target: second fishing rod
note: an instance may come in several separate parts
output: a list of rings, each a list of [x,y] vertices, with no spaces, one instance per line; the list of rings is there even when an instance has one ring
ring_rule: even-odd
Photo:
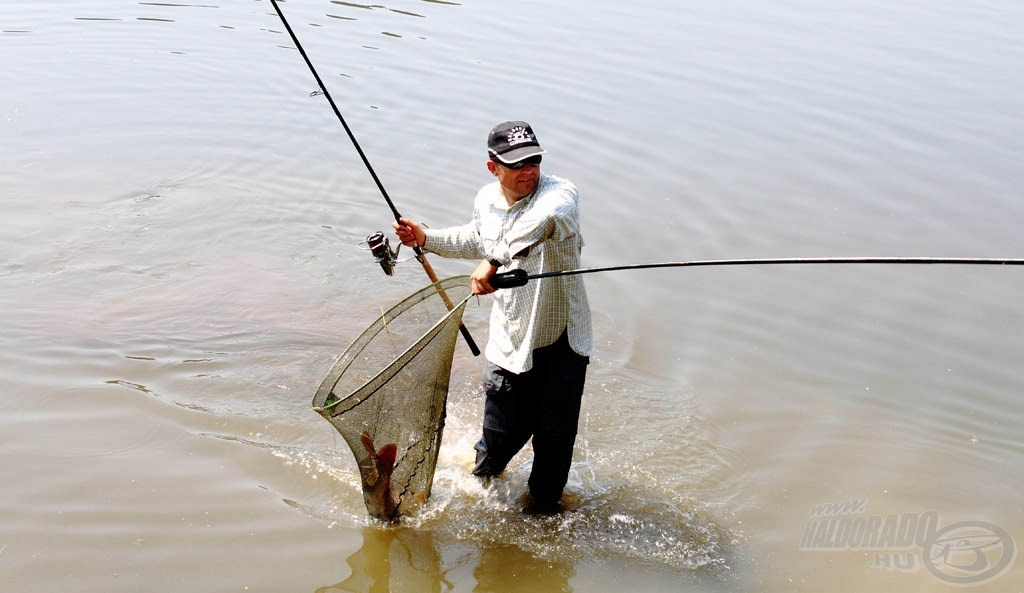
[[[401,215],[372,166],[369,160],[327,88],[285,17],[276,0],[270,0],[278,16],[316,81],[320,90],[327,100],[344,129],[392,213],[396,221],[401,220]],[[392,275],[391,262],[394,256],[382,235],[374,234],[368,240],[369,246],[385,272]],[[428,277],[449,310],[453,309],[454,305],[442,287],[437,276],[420,247],[414,246],[415,258],[419,261]],[[474,356],[480,354],[479,348],[465,326],[460,324],[460,330]]]
[[[515,269],[494,275],[490,280],[490,285],[497,290],[525,286],[529,281],[547,278],[618,271],[688,267],[727,266],[794,265],[886,264],[891,265],[985,265],[989,266],[1024,265],[1024,258],[955,258],[933,257],[819,257],[815,258],[762,258],[674,261],[565,270],[531,274],[522,269]]]

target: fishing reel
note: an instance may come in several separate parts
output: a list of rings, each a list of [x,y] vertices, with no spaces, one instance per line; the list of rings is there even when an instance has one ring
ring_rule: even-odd
[[[391,248],[389,240],[382,231],[378,231],[367,237],[365,242],[373,257],[375,262],[380,265],[385,274],[390,276],[394,275],[394,270],[395,266],[399,261],[397,257],[401,244],[395,249]]]

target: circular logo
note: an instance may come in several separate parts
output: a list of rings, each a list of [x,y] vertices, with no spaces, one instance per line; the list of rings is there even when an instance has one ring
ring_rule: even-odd
[[[1008,532],[996,525],[985,521],[961,521],[949,525],[935,531],[922,547],[922,563],[931,574],[943,582],[958,586],[975,586],[990,582],[1002,576],[1014,562],[1016,554],[1015,542]]]

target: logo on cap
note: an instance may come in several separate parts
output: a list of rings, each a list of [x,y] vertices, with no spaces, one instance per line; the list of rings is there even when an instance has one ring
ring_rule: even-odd
[[[507,139],[508,146],[515,146],[523,143],[532,142],[533,138],[525,127],[521,126],[515,126],[508,132]]]

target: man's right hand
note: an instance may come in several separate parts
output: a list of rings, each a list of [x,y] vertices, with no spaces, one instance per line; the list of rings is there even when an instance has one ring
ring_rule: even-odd
[[[422,247],[425,242],[425,233],[420,224],[406,218],[401,218],[392,223],[393,228],[402,244],[410,247]]]

